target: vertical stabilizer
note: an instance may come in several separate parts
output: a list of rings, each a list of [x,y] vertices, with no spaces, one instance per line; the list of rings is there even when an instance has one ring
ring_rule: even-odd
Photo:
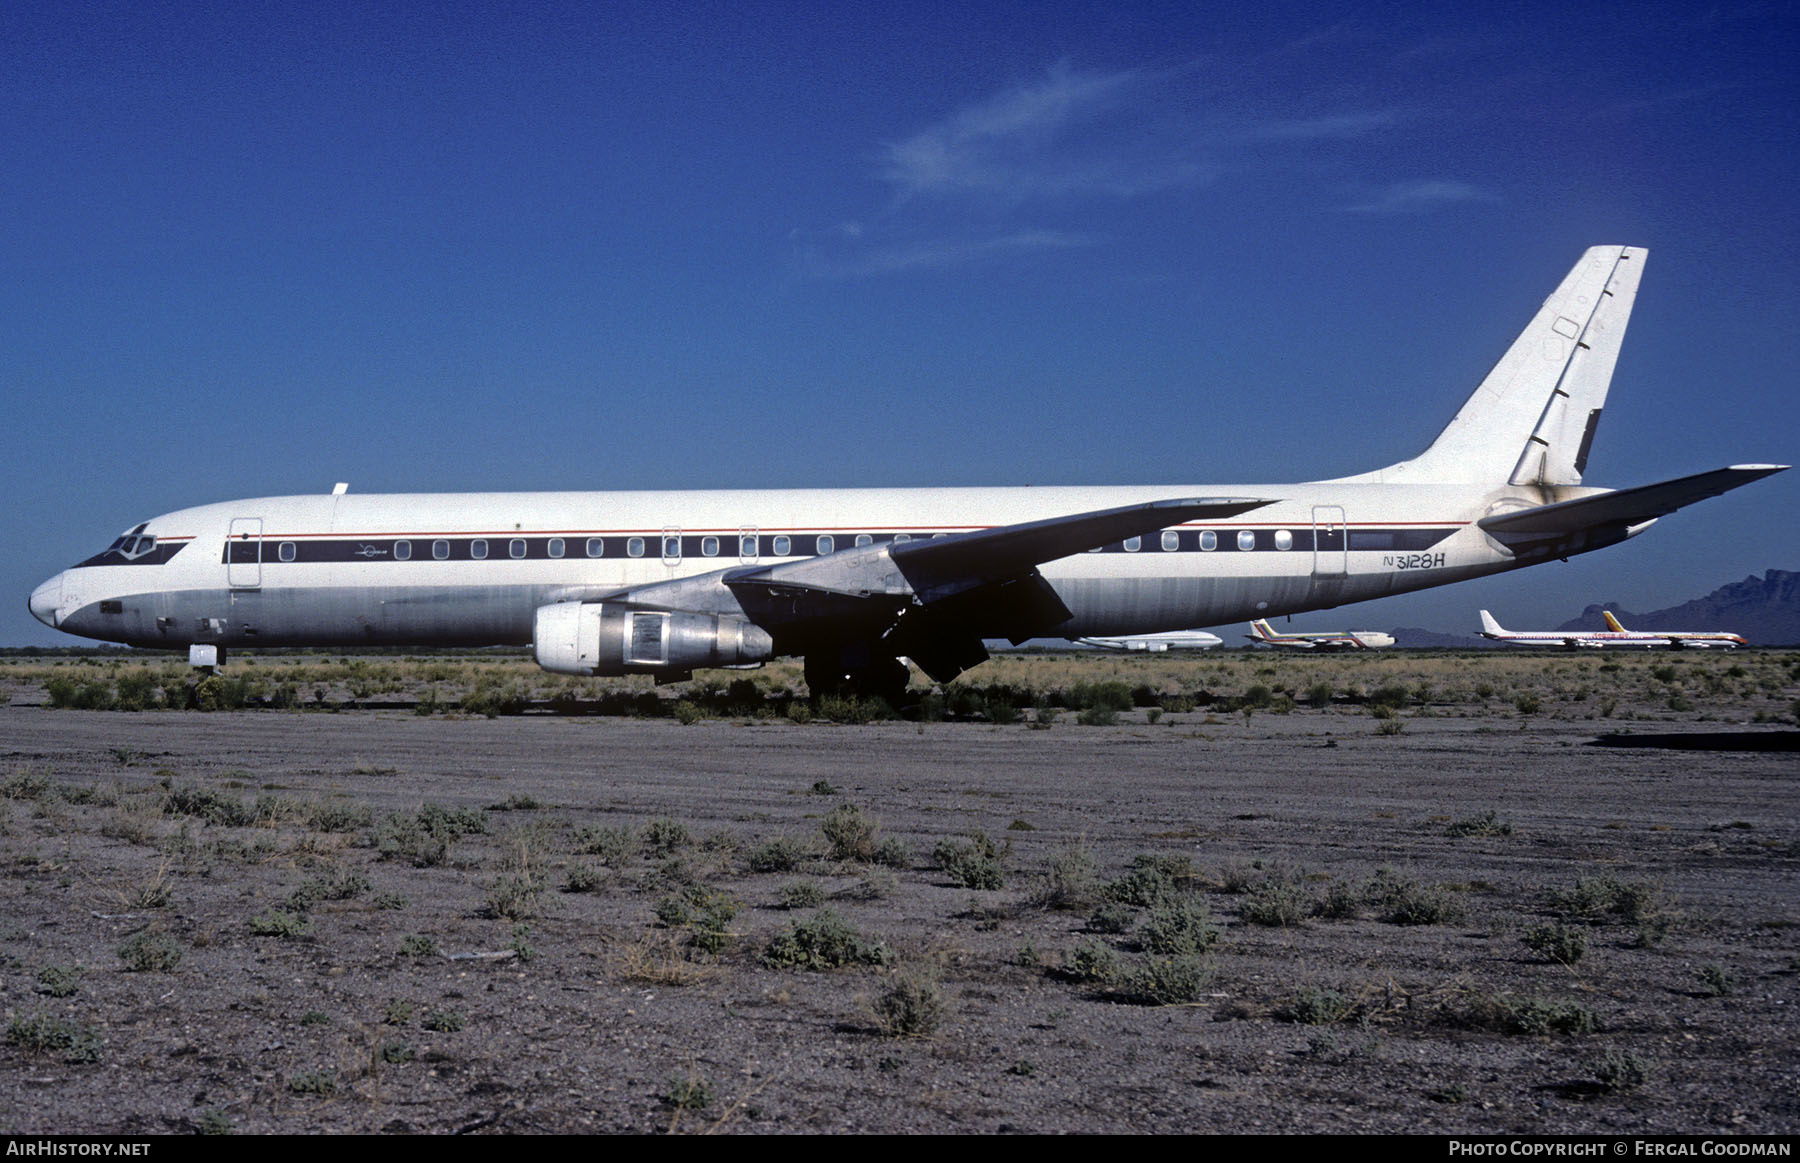
[[[1431,446],[1414,459],[1356,479],[1407,482],[1579,485],[1615,366],[1647,253],[1643,248],[1604,245],[1587,251]]]
[[[1482,630],[1483,636],[1492,637],[1498,637],[1507,633],[1494,618],[1488,610],[1482,609],[1479,613],[1483,629]]]

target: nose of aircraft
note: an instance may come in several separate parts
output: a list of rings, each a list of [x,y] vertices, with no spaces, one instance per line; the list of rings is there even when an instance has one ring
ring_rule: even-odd
[[[61,603],[63,583],[63,575],[59,574],[37,587],[33,592],[29,600],[29,608],[32,615],[45,624],[53,628],[57,626],[56,615]]]

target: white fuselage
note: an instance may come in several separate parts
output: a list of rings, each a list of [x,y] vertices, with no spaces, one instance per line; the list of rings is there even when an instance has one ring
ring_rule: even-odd
[[[1710,648],[1733,649],[1740,645],[1747,645],[1747,640],[1734,634],[1711,632],[1661,634],[1649,631],[1599,632],[1566,631],[1562,632],[1509,632],[1498,634],[1483,632],[1482,637],[1512,645],[1553,647],[1571,649],[1635,648],[1705,649]]]
[[[39,587],[29,603],[38,618],[71,634],[147,647],[290,645],[506,645],[532,642],[534,611],[548,602],[594,598],[646,585],[850,548],[862,537],[879,542],[936,537],[1175,496],[1232,495],[1273,499],[1271,504],[1226,522],[1189,524],[1045,563],[1040,572],[1074,616],[1056,631],[1068,637],[1144,634],[1324,608],[1459,581],[1597,547],[1601,543],[1537,546],[1524,558],[1472,524],[1487,513],[1603,492],[1592,488],[1323,482],[1278,486],[727,491],[587,493],[328,495],[251,499],[185,509],[154,518],[133,533],[156,544],[131,560],[111,550],[70,568]]]

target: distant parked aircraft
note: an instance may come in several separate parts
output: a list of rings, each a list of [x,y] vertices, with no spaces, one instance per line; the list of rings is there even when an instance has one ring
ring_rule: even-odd
[[[1395,639],[1389,634],[1367,630],[1302,633],[1280,633],[1272,630],[1267,620],[1260,619],[1250,622],[1254,633],[1245,637],[1263,644],[1297,649],[1335,651],[1339,650],[1376,649],[1393,646]]]
[[[1713,648],[1731,649],[1747,644],[1747,640],[1735,634],[1722,632],[1649,631],[1627,631],[1610,611],[1602,611],[1609,630],[1602,632],[1571,631],[1529,632],[1510,632],[1501,627],[1488,611],[1481,609],[1482,637],[1517,645],[1562,647],[1569,649],[1621,647],[1690,649]]]
[[[1222,640],[1218,636],[1204,631],[1182,631],[1115,637],[1083,637],[1072,640],[1078,643],[1104,649],[1143,652],[1165,652],[1172,649],[1208,649],[1221,645]]]

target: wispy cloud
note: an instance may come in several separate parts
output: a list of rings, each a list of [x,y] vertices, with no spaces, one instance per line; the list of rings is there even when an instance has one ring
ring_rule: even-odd
[[[814,277],[849,278],[942,268],[1027,254],[1098,245],[1114,228],[1121,205],[1289,164],[1291,156],[1328,143],[1349,143],[1391,131],[1411,116],[1392,109],[1314,104],[1300,115],[1290,103],[1265,101],[1238,91],[1239,82],[1195,61],[1178,68],[1088,72],[1060,64],[1041,77],[968,104],[909,134],[878,146],[872,175],[889,193],[884,205],[834,228],[796,233],[801,268]],[[1402,184],[1372,194],[1356,211],[1394,213],[1487,198],[1475,188],[1445,181]],[[1106,225],[1083,233],[1083,215],[1103,215]]]
[[[909,137],[882,146],[879,174],[902,201],[929,196],[978,195],[1019,203],[1042,197],[1085,195],[1125,197],[1202,179],[1205,171],[1190,158],[1170,155],[1165,141],[1147,149],[1141,121],[1150,100],[1147,75],[1138,71],[1086,74],[1059,67],[1037,84],[1018,87],[963,109]]]
[[[1462,182],[1439,180],[1420,180],[1390,185],[1362,202],[1344,207],[1346,211],[1357,213],[1386,214],[1421,213],[1448,205],[1473,202],[1498,202],[1499,198],[1492,193]]]

